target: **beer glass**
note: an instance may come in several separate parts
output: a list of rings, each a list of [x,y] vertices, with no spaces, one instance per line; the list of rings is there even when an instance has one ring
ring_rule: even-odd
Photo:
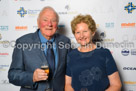
[[[46,72],[49,77],[49,67],[47,62],[45,61],[46,62],[42,62],[41,65],[41,69],[45,71],[45,74]]]
[[[49,69],[48,65],[42,65],[41,68],[42,69],[45,71],[45,74],[46,72],[49,77]]]

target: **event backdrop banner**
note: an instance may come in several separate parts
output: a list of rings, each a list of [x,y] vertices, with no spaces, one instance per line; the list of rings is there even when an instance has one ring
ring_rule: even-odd
[[[65,35],[71,39],[72,44],[76,44],[75,38],[74,37],[71,31],[71,27],[70,25],[71,21],[76,15],[81,14],[90,14],[93,18],[97,24],[97,30],[96,37],[93,39],[96,41],[100,41],[101,43],[100,45],[104,47],[109,48],[116,62],[120,75],[123,86],[122,91],[136,91],[136,0],[0,0],[0,91],[19,91],[19,87],[14,85],[10,84],[7,77],[9,68],[12,60],[12,54],[14,47],[14,46],[16,39],[23,35],[28,33],[35,32],[37,28],[37,18],[39,13],[42,8],[46,6],[50,6],[54,8],[56,10],[60,17],[60,19],[58,27],[58,32],[59,32]]]

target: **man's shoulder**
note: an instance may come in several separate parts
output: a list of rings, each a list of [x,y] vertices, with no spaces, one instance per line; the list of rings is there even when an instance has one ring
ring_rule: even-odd
[[[57,33],[55,35],[57,39],[64,41],[69,41],[70,39],[64,35]]]
[[[29,33],[24,35],[23,35],[16,40],[22,42],[32,41],[34,37],[34,34],[36,33]]]

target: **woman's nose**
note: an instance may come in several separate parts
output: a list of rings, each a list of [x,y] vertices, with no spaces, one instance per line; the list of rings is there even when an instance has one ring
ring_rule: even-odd
[[[82,33],[80,33],[80,37],[83,38],[84,36],[84,34]]]

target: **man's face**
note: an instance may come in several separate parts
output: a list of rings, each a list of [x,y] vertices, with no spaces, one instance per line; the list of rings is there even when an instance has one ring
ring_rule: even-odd
[[[38,25],[38,29],[39,27],[42,34],[46,39],[50,40],[55,33],[57,29],[58,22],[57,17],[54,11],[50,9],[45,9],[40,15],[38,20],[37,21]]]

